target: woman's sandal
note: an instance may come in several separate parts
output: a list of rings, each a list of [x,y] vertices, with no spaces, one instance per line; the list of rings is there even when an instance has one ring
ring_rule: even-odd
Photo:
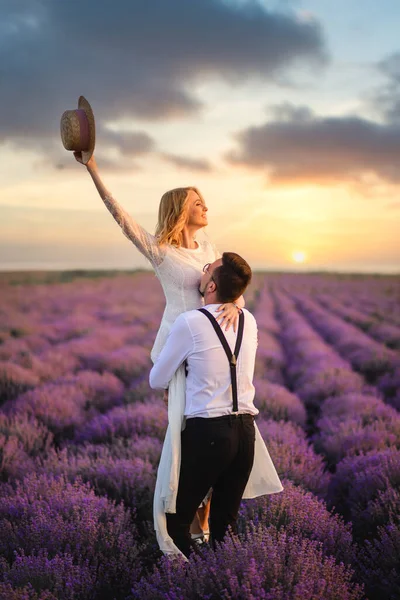
[[[201,545],[205,543],[208,543],[209,541],[210,532],[208,531],[203,531],[205,532],[195,534],[191,534],[191,536],[192,542],[198,545]]]
[[[191,534],[190,533],[192,542],[196,544],[196,545],[200,545],[204,543],[204,534],[202,531],[201,533]]]

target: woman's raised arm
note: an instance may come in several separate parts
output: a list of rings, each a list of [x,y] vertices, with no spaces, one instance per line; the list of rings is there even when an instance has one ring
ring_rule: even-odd
[[[97,189],[99,194],[107,208],[121,228],[124,234],[151,263],[154,267],[159,265],[163,261],[164,255],[163,249],[159,246],[155,237],[148,232],[132,218],[130,214],[115,200],[105,186],[100,176],[94,156],[92,156],[86,164],[87,169]],[[82,157],[80,152],[74,152],[75,159],[83,165]]]

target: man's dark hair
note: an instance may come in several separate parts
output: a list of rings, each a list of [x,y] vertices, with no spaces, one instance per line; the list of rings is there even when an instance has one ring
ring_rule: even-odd
[[[251,280],[252,276],[252,271],[249,265],[242,257],[235,253],[231,252],[224,252],[222,256],[222,265],[214,269],[213,274],[213,278],[217,287],[217,293],[219,301],[226,303],[233,302],[239,298],[244,292]]]

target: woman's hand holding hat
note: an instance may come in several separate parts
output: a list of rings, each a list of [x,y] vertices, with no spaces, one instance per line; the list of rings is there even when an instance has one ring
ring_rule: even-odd
[[[87,164],[93,153],[95,145],[95,123],[93,111],[88,101],[82,96],[79,97],[77,109],[69,110],[65,111],[62,116],[60,126],[62,142],[66,150],[74,151],[76,160],[83,164]]]
[[[83,159],[81,151],[74,151],[73,154],[76,161],[81,164],[87,167],[88,169],[97,167],[96,166],[96,162],[95,161],[94,154],[85,162]]]

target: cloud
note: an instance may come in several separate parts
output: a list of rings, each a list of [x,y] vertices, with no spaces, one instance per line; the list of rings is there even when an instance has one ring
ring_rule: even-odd
[[[386,209],[391,210],[400,210],[400,201],[395,201],[388,203],[385,207]]]
[[[392,123],[400,123],[400,52],[396,52],[386,57],[377,64],[377,68],[380,73],[386,80],[385,84],[380,87],[374,94],[373,100],[372,104],[377,111],[384,116],[387,122]]]
[[[95,150],[96,157],[103,170],[112,171],[141,170],[135,159],[150,155],[163,160],[181,169],[187,169],[200,172],[209,172],[213,170],[211,164],[207,159],[186,157],[160,151],[154,139],[146,133],[141,131],[124,133],[111,131],[103,128],[97,136],[98,148],[106,148],[111,152],[107,153]],[[54,144],[53,164],[57,169],[62,170],[77,167],[71,153],[67,153],[59,146]],[[48,162],[43,160],[37,162],[38,166],[44,166]]]
[[[101,168],[101,172],[116,173],[136,172],[142,170],[142,167],[137,163],[131,159],[125,157],[119,158],[115,157],[111,158],[102,153],[96,153],[96,161]],[[64,152],[63,156],[59,153],[52,159],[52,166],[56,169],[62,171],[66,170],[69,171],[78,169],[78,164],[73,157],[68,155]],[[34,162],[34,166],[39,169],[48,168],[48,162],[47,158],[43,158]]]
[[[165,153],[161,153],[160,157],[170,163],[179,168],[185,169],[189,169],[193,171],[206,172],[210,172],[212,169],[210,162],[205,159],[200,159],[190,158],[172,154]]]
[[[134,161],[136,159],[156,152],[156,143],[154,139],[145,132],[141,131],[123,132],[115,132],[104,127],[96,127],[96,145],[95,154],[97,159],[103,170],[111,171],[140,170],[139,165]],[[39,168],[48,164],[49,159],[55,168],[60,170],[76,168],[76,164],[71,152],[66,152],[58,140],[54,140],[46,138],[40,138],[37,143],[33,144],[33,141],[27,141],[38,150],[42,150],[46,157],[36,161],[35,166]],[[97,148],[103,149],[98,152]]]
[[[398,168],[398,158],[400,151],[400,125],[380,123],[354,116],[334,117],[322,117],[315,115],[308,107],[296,107],[289,104],[284,104],[272,108],[272,119],[260,126],[246,128],[235,135],[238,147],[227,155],[228,161],[265,172],[273,183],[285,184],[302,182],[328,184],[344,181],[363,183],[371,174],[390,183],[400,184],[400,172]]]
[[[0,77],[2,84],[2,106],[6,108],[0,113],[0,140],[11,140],[23,147],[42,138],[58,138],[59,119],[64,110],[74,108],[78,96],[83,93],[92,102],[99,124],[131,117],[138,119],[165,119],[199,113],[204,103],[195,93],[196,83],[207,78],[217,78],[233,85],[243,84],[250,78],[273,80],[292,67],[302,62],[307,65],[323,64],[327,56],[321,28],[317,21],[305,22],[294,15],[269,11],[254,0],[239,5],[229,4],[223,0],[142,0],[121,0],[117,3],[107,0],[94,0],[59,2],[52,0],[3,0],[0,28]]]
[[[104,128],[100,135],[103,139],[103,143],[107,145],[115,148],[122,154],[130,156],[138,156],[146,154],[154,150],[156,145],[155,140],[145,132],[141,131],[121,133],[122,132],[115,132],[105,129]]]

